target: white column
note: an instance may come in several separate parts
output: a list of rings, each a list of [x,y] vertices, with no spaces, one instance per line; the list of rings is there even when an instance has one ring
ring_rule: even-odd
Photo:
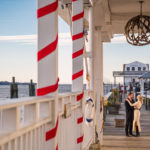
[[[96,118],[95,123],[96,125],[93,132],[95,134],[95,130],[96,130],[98,134],[100,130],[98,129],[100,129],[99,125],[100,113],[99,109],[100,110],[100,100],[98,100],[98,98],[100,95],[99,96],[97,95],[99,90],[100,90],[99,83],[100,79],[98,78],[100,77],[99,74],[98,70],[99,62],[98,63],[99,58],[97,57],[98,55],[99,46],[98,48],[99,43],[98,30],[96,27],[95,32],[96,34],[94,36],[94,44],[93,59],[92,57],[94,66],[93,73],[94,83],[93,87],[94,85],[94,95],[93,99],[95,103],[95,107],[96,105],[95,110],[96,114],[95,115],[95,120]],[[96,143],[96,139],[94,139],[95,141]],[[96,116],[98,115],[99,117]],[[97,103],[98,101],[99,103]],[[98,118],[98,122],[97,120]],[[93,136],[95,137],[95,135]]]
[[[90,7],[89,10],[89,37],[88,35],[89,39],[88,37],[89,42],[87,43],[89,43],[87,51],[88,52],[90,53],[90,58],[88,58],[89,73],[90,83],[90,87],[87,88],[93,90],[94,88],[94,67],[93,58],[94,44],[94,12],[93,7]]]
[[[97,114],[97,127],[98,137],[100,141],[101,146],[103,142],[103,45],[102,41],[101,32],[99,28],[97,31],[97,39],[98,37],[97,42],[97,79],[96,77],[97,81],[97,108],[96,107]]]
[[[54,106],[52,111],[53,115],[53,123],[52,125],[48,124],[46,125],[45,130],[45,134],[44,138],[46,138],[45,145],[45,150],[52,149],[56,149],[58,143],[57,140],[57,130],[55,137],[51,138],[50,139],[47,135],[52,133],[48,132],[49,131],[50,131],[55,128],[56,128],[58,120],[58,109],[57,111],[58,105],[58,48],[57,50],[58,41],[58,0],[49,0],[51,1],[43,0],[38,0],[38,8],[37,12],[38,22],[38,69],[38,77],[37,92],[37,96],[46,96],[44,95],[50,96],[54,96],[55,98]]]
[[[100,142],[101,146],[103,142],[103,96],[104,98],[103,91],[103,43],[101,38],[100,40],[100,53],[99,57],[100,61]]]
[[[140,90],[142,95],[143,93],[144,95],[144,79],[140,79],[140,82],[141,86],[140,84],[141,88]]]
[[[96,76],[95,82],[96,86],[95,84],[96,87],[95,89],[96,95],[96,113],[97,127],[96,129],[98,134],[98,138],[100,141],[100,56],[99,58],[100,54],[100,46],[101,34],[99,30],[95,31],[97,32],[97,46],[96,44],[97,48],[97,53],[96,57],[97,61],[96,66],[97,71]]]
[[[114,85],[116,88],[116,77],[114,75]]]

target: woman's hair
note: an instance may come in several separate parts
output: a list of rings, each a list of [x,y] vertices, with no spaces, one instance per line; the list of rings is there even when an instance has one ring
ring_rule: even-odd
[[[142,105],[143,103],[143,97],[140,95],[138,95],[138,98],[141,103]]]

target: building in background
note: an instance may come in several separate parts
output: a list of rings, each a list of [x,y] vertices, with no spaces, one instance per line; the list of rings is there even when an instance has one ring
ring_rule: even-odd
[[[141,80],[140,84],[141,88],[141,94],[145,94],[145,91],[149,93],[150,95],[150,71],[147,72],[140,77],[140,82]]]
[[[115,85],[116,83],[116,78],[119,77],[123,77],[124,86],[129,88],[127,89],[132,91],[133,90],[132,88],[136,86],[136,87],[140,85],[140,79],[139,79],[141,76],[149,71],[149,64],[146,64],[136,61],[128,64],[123,64],[123,71],[113,71],[114,83]]]

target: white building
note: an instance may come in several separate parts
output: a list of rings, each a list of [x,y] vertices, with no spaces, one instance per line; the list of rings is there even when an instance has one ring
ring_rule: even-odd
[[[115,85],[116,83],[116,77],[123,77],[125,87],[126,86],[127,86],[131,83],[138,83],[140,82],[139,77],[145,73],[149,71],[149,64],[145,64],[137,61],[127,64],[124,64],[123,67],[123,71],[115,71],[113,72],[114,80]]]

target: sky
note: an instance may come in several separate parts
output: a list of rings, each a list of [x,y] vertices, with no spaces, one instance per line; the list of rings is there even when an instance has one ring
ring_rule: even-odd
[[[37,83],[37,57],[36,59],[37,53],[37,31],[36,4],[36,0],[0,0],[0,81],[11,81],[12,76],[16,76],[16,81],[21,82],[29,82],[31,78]],[[104,82],[113,82],[112,71],[121,71],[123,68],[123,64],[129,63],[135,61],[139,61],[145,63],[150,63],[150,46],[137,47],[127,44],[124,37],[120,36],[113,39],[111,43],[104,43]],[[68,26],[59,16],[59,50],[58,48],[59,54],[59,73],[60,83],[71,83],[72,69],[72,43],[70,35],[70,31]],[[122,81],[121,79],[117,79],[118,83]]]

